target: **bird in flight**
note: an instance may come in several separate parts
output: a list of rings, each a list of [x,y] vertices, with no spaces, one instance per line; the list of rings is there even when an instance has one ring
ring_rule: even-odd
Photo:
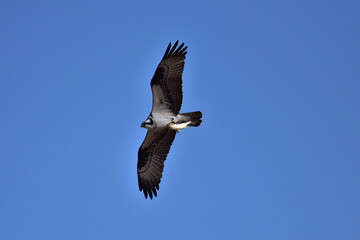
[[[183,74],[187,46],[184,47],[184,43],[178,46],[178,40],[173,46],[169,43],[164,55],[155,72],[150,84],[152,91],[152,109],[150,114],[146,120],[140,126],[147,129],[147,134],[138,152],[138,158],[137,169],[139,190],[144,192],[145,198],[156,196],[160,184],[165,161],[173,141],[177,132],[189,126],[196,127],[201,124],[202,113],[198,111],[186,113],[179,113],[181,108],[183,95],[182,90],[182,72]]]

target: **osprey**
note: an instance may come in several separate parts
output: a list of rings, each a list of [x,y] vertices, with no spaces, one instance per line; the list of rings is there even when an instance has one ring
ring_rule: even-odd
[[[187,113],[179,113],[181,107],[183,94],[182,93],[182,76],[187,46],[186,48],[183,43],[179,46],[177,41],[172,47],[170,42],[162,59],[155,72],[150,84],[151,85],[153,102],[152,103],[152,110],[149,116],[141,125],[141,127],[147,128],[147,134],[138,152],[138,158],[137,169],[139,190],[144,192],[145,198],[149,197],[157,196],[164,166],[164,162],[168,154],[173,141],[177,132],[189,126],[198,127],[201,123],[202,113],[199,111]]]

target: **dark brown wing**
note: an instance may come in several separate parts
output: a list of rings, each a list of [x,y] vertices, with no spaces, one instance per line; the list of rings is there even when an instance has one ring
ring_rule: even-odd
[[[161,179],[165,161],[175,137],[176,133],[177,132],[173,130],[168,128],[167,129],[157,130],[150,130],[149,129],[144,141],[139,149],[138,154],[138,161],[137,168],[138,178],[139,190],[144,192],[145,198],[149,195],[152,200],[153,196],[157,196],[157,190],[159,190],[159,186]]]
[[[155,73],[151,81],[151,84],[153,96],[153,107],[152,112],[170,108],[175,114],[179,113],[181,107],[183,94],[182,91],[182,75],[184,68],[185,58],[187,46],[184,47],[184,42],[177,48],[178,42],[178,40],[172,47],[170,42],[163,57],[155,72]],[[166,106],[162,106],[164,103]]]

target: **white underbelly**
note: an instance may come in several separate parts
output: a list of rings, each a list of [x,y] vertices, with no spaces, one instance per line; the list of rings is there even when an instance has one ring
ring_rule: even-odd
[[[154,122],[156,123],[156,127],[160,128],[167,127],[168,127],[170,123],[172,123],[174,116],[170,114],[155,114],[153,113]]]

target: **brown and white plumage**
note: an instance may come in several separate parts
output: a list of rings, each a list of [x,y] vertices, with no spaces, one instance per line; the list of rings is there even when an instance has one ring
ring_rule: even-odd
[[[179,113],[181,107],[183,95],[182,90],[182,75],[184,67],[187,46],[186,48],[183,43],[178,47],[178,41],[172,46],[169,44],[162,59],[155,72],[150,84],[152,89],[153,102],[152,106],[152,110],[147,120],[143,122],[141,126],[148,129],[147,134],[138,152],[138,161],[137,168],[139,189],[144,192],[145,197],[149,197],[157,196],[164,166],[164,162],[170,150],[170,148],[177,132],[178,131],[189,126],[199,126],[201,122],[202,113],[198,111],[184,114]]]
[[[157,68],[153,77],[150,84],[152,88],[153,100],[153,106],[152,111],[157,111],[161,110],[156,108],[161,106],[162,110],[164,107],[171,109],[175,114],[179,113],[182,103],[183,94],[182,91],[182,75],[184,68],[186,52],[187,47],[185,47],[183,42],[177,49],[178,40],[171,49],[171,44],[170,42],[161,61]],[[156,102],[161,98],[157,97],[159,92],[163,92],[164,96],[163,100],[166,100],[163,104]]]

